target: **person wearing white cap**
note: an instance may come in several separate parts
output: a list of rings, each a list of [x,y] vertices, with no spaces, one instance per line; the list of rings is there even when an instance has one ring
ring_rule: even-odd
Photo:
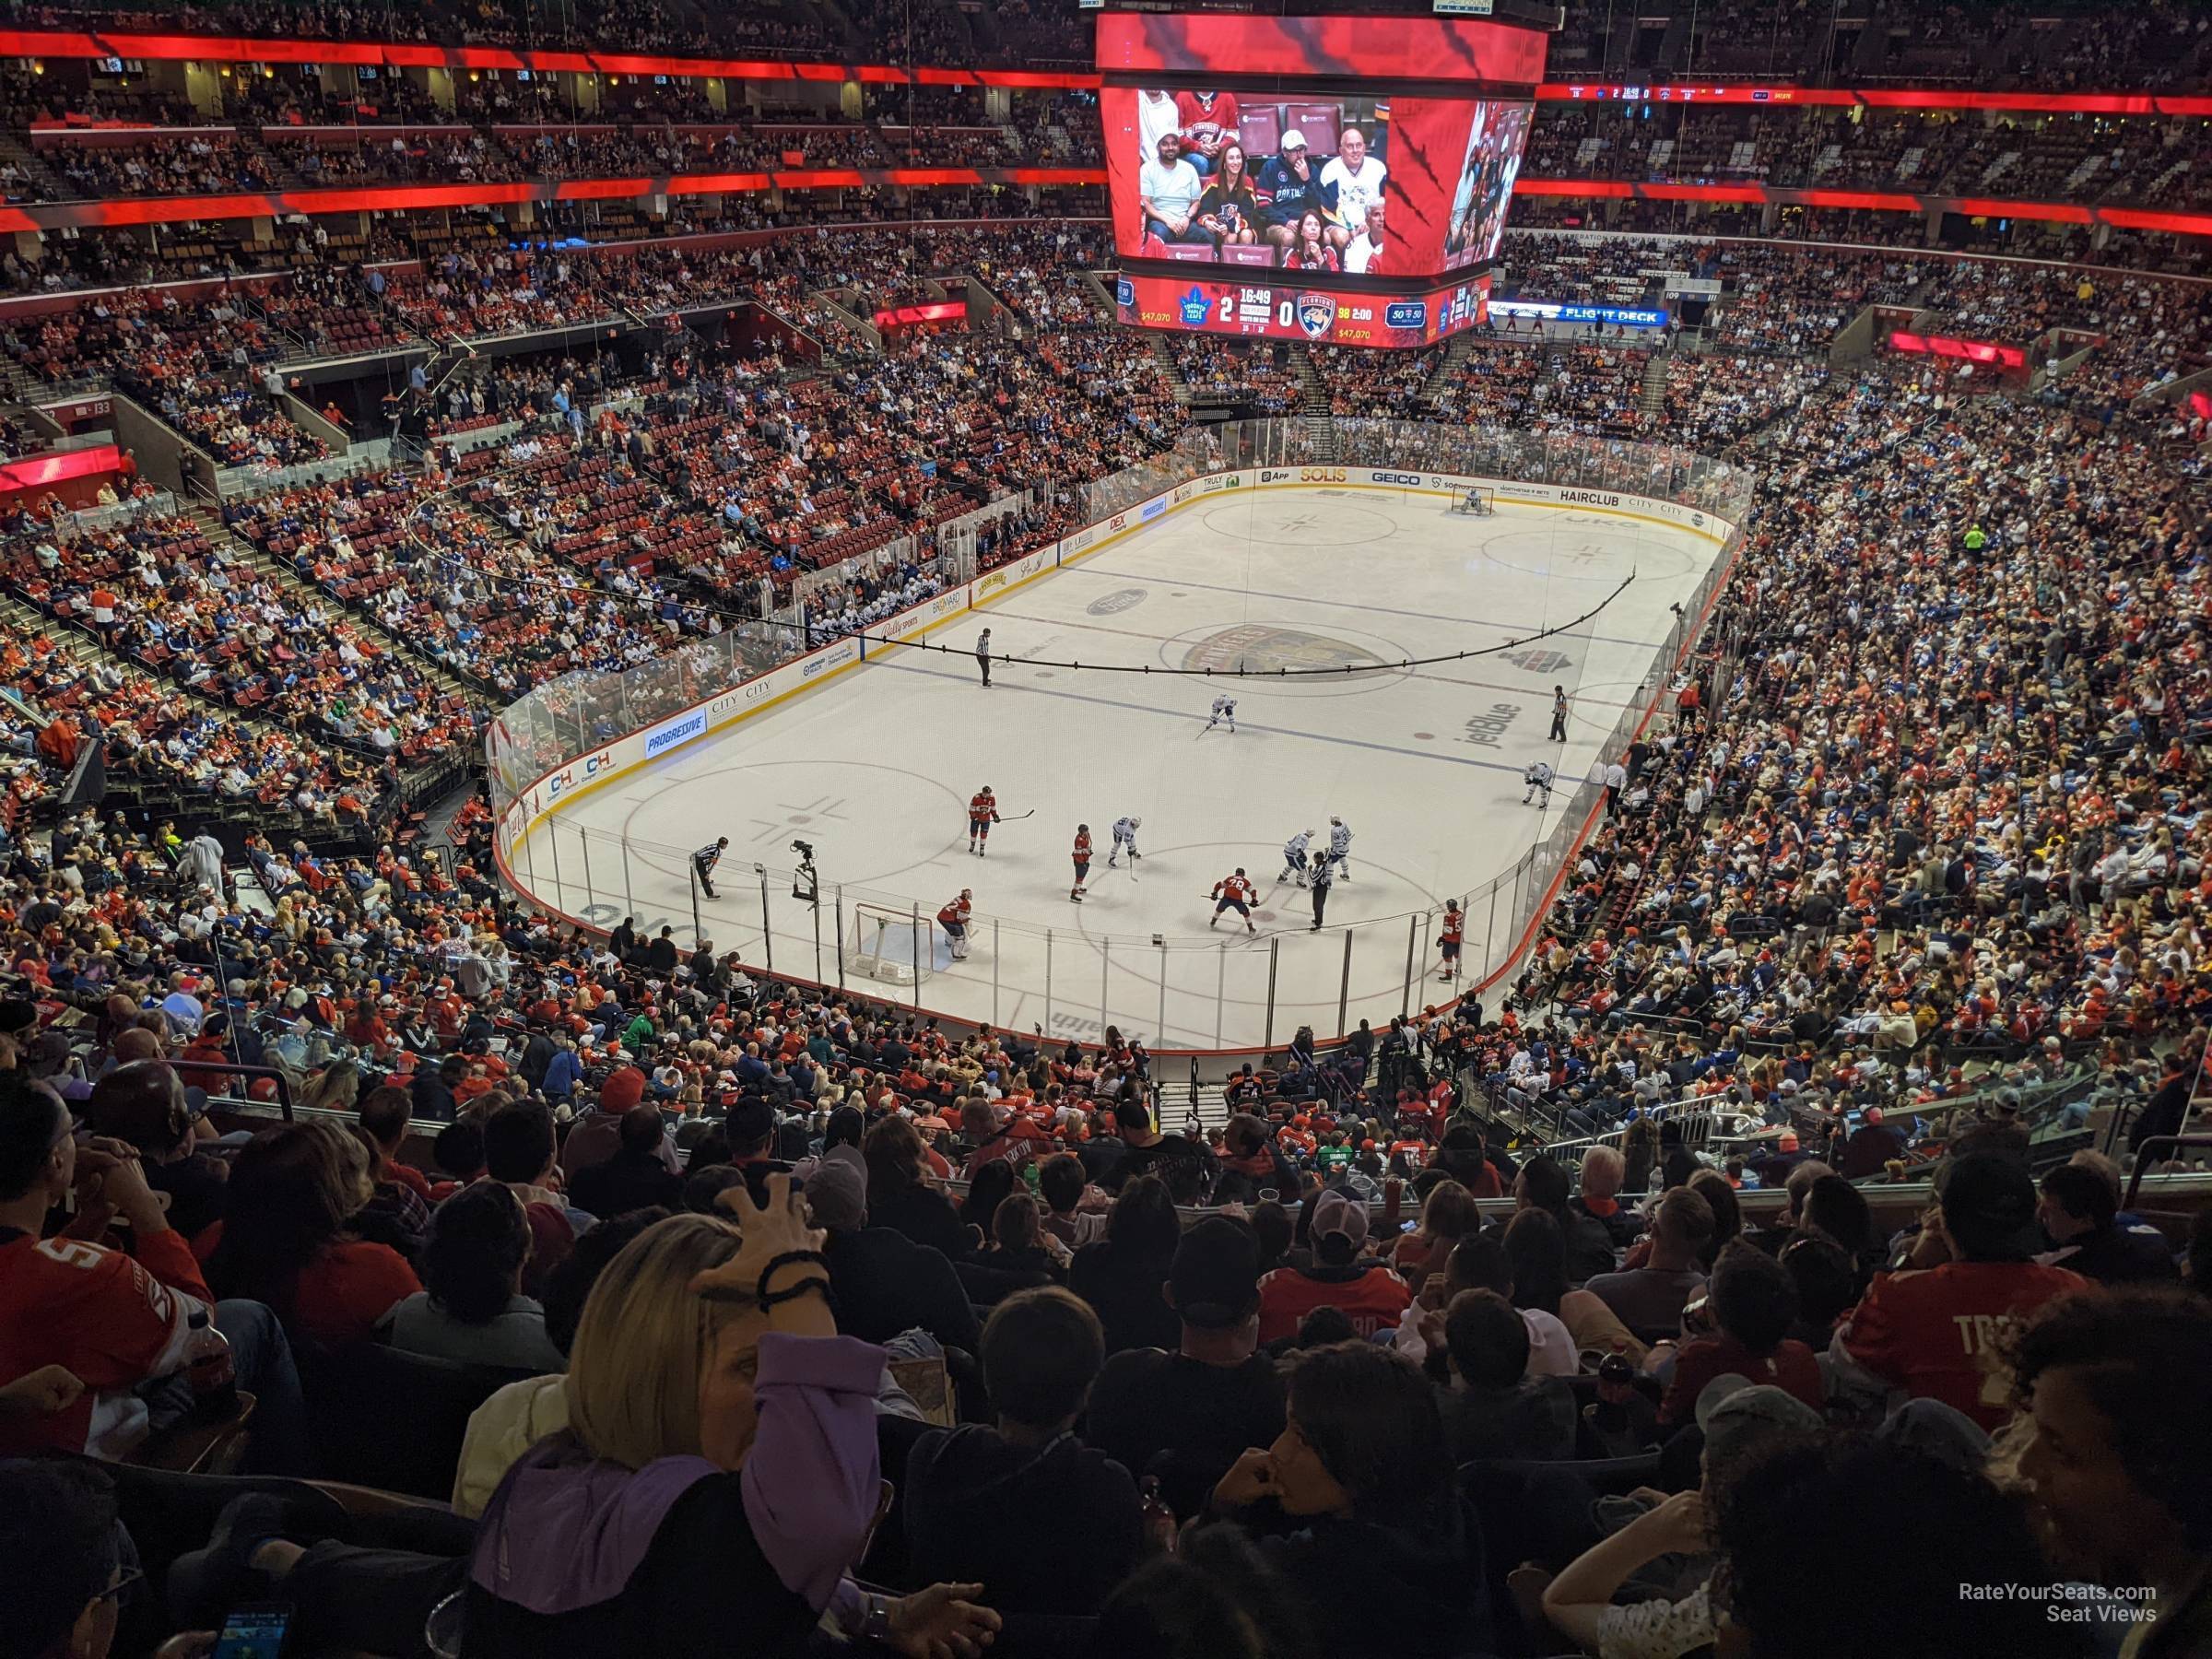
[[[1278,248],[1288,248],[1295,239],[1300,219],[1309,210],[1318,213],[1324,220],[1324,233],[1338,247],[1345,238],[1338,211],[1337,186],[1312,163],[1304,133],[1295,126],[1282,133],[1278,155],[1266,161],[1259,180],[1259,194],[1266,205],[1267,223],[1265,229],[1268,241]]]
[[[1323,1306],[1335,1307],[1348,1318],[1356,1334],[1364,1340],[1395,1326],[1413,1300],[1411,1289],[1396,1273],[1363,1252],[1370,1230],[1366,1203],[1340,1190],[1324,1193],[1312,1215],[1312,1265],[1303,1268],[1279,1267],[1260,1280],[1259,1341],[1264,1344],[1295,1335],[1305,1315]]]

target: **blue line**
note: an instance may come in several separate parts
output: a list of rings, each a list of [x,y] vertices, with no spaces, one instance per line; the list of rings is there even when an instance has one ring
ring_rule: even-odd
[[[1404,756],[1409,758],[1501,771],[1517,778],[1524,775],[1525,769],[1512,764],[1480,759],[1290,728],[1269,727],[1248,721],[1240,724],[1249,730]],[[1127,712],[1150,713],[1179,722],[1188,721],[1192,715],[1119,702],[1113,700],[1063,690],[1045,690],[1002,681],[992,688],[1007,688]],[[951,681],[965,680],[965,673],[948,672],[871,657],[872,665]],[[1006,667],[1023,665],[1017,660],[1005,665],[994,664],[1003,676]],[[1249,677],[1260,682],[1269,677],[1256,674]],[[1206,683],[1218,685],[1218,679]]]
[[[1291,595],[1270,591],[1219,585],[1191,580],[1178,572],[1169,574],[1127,572],[1088,564],[1077,570],[1125,581],[1136,581],[1303,604],[1324,604],[1309,594]],[[1440,616],[1436,613],[1329,600],[1331,608],[1492,628],[1514,639],[1541,631],[1541,624],[1509,624],[1485,619]],[[1665,643],[1664,636],[1657,640],[1576,634],[1570,630],[1554,638],[1583,639],[1591,641],[1655,650]]]

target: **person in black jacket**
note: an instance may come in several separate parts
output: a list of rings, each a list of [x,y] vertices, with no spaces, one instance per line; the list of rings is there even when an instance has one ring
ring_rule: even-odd
[[[2041,1179],[2038,1219],[2057,1248],[2054,1253],[2037,1258],[2047,1265],[2065,1268],[2101,1284],[2171,1281],[2179,1277],[2174,1251],[2159,1228],[2138,1220],[2119,1224],[2119,1193],[2102,1171],[2085,1164],[2068,1163],[2048,1170]]]
[[[447,1123],[453,1121],[456,1110],[453,1088],[466,1075],[467,1062],[461,1054],[448,1054],[434,1071],[427,1069],[418,1072],[411,1088],[412,1116],[418,1121]]]
[[[949,1262],[962,1259],[980,1244],[949,1199],[924,1178],[927,1168],[921,1134],[908,1118],[893,1113],[869,1128],[861,1145],[867,1171],[867,1209],[874,1226],[900,1231],[916,1243],[939,1251]]]
[[[996,1414],[996,1427],[972,1425],[924,1434],[913,1446],[902,1483],[912,1578],[918,1583],[942,1579],[985,1583],[984,1601],[1003,1613],[1093,1615],[1137,1563],[1142,1541],[1142,1510],[1135,1480],[1123,1465],[1082,1443],[1071,1430],[1104,1359],[1103,1331],[1090,1307],[1063,1288],[1045,1287],[1018,1292],[995,1309],[982,1334],[979,1356]]]
[[[813,1224],[829,1233],[823,1247],[841,1332],[879,1343],[918,1325],[946,1346],[973,1350],[980,1334],[976,1316],[952,1265],[939,1251],[917,1244],[894,1229],[869,1225],[866,1168],[853,1147],[841,1145],[800,1171]]]
[[[1070,1277],[1070,1288],[1097,1311],[1102,1322],[1107,1353],[1140,1347],[1173,1347],[1180,1340],[1180,1323],[1163,1291],[1180,1237],[1180,1220],[1168,1189],[1159,1177],[1144,1174],[1124,1187],[1109,1218],[1106,1237],[1077,1251]]]
[[[1318,1650],[1335,1659],[1444,1659],[1491,1649],[1479,1524],[1457,1492],[1437,1395],[1418,1367],[1395,1352],[1368,1342],[1345,1342],[1306,1352],[1289,1373],[1286,1428],[1270,1447],[1248,1450],[1215,1488],[1213,1512],[1259,1535],[1262,1554],[1290,1583],[1300,1587]],[[1342,1593],[1347,1571],[1358,1574],[1359,1594]]]
[[[1543,1209],[1550,1213],[1559,1224],[1566,1247],[1566,1268],[1571,1282],[1579,1285],[1590,1277],[1613,1271],[1617,1255],[1606,1228],[1593,1215],[1569,1207],[1570,1182],[1565,1167],[1547,1156],[1535,1156],[1524,1162],[1515,1179],[1513,1192],[1518,1207]]]
[[[588,1166],[574,1175],[568,1196],[575,1207],[602,1219],[656,1206],[676,1209],[682,1207],[683,1178],[669,1170],[664,1157],[665,1126],[658,1107],[641,1103],[625,1113],[618,1124],[618,1147],[611,1157]]]

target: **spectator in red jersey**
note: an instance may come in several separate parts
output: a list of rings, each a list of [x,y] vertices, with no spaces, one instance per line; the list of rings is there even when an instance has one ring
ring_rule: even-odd
[[[333,1346],[368,1336],[393,1305],[423,1288],[413,1269],[395,1250],[358,1237],[351,1225],[373,1195],[366,1151],[358,1136],[334,1124],[301,1121],[264,1130],[241,1152],[233,1167],[225,1220],[202,1240],[209,1279],[220,1291],[265,1302],[299,1335]]]
[[[1671,1430],[1692,1420],[1701,1391],[1717,1378],[1734,1373],[1757,1384],[1780,1387],[1817,1412],[1824,1406],[1824,1389],[1816,1356],[1805,1343],[1786,1336],[1797,1315],[1798,1300],[1794,1282],[1782,1264],[1748,1244],[1737,1241],[1723,1251],[1707,1286],[1707,1306],[1717,1333],[1693,1338],[1680,1347],[1660,1412],[1660,1424]]]
[[[1880,1277],[1838,1330],[1830,1347],[1838,1393],[1864,1397],[1894,1391],[1943,1401],[1993,1432],[2009,1418],[2012,1390],[2006,1354],[2025,1319],[2054,1298],[2087,1288],[2089,1282],[2073,1272],[2035,1264],[2037,1190],[2026,1168],[2001,1153],[1975,1153],[1955,1161],[1942,1183],[1940,1209],[1929,1218],[1933,1249],[1950,1254],[1939,1265]]]
[[[211,1322],[230,1340],[236,1381],[257,1396],[253,1466],[269,1472],[294,1472],[305,1465],[304,1412],[289,1348],[267,1309],[245,1302],[216,1304],[184,1240],[175,1232],[130,1147],[117,1140],[77,1146],[67,1112],[54,1097],[12,1071],[0,1075],[0,1375],[14,1380],[44,1367],[62,1366],[82,1386],[53,1396],[51,1411],[0,1414],[0,1450],[64,1450],[111,1458],[128,1454],[151,1430],[182,1419],[194,1401],[180,1374],[189,1335],[196,1321]],[[41,1236],[47,1215],[74,1192],[77,1218],[53,1238]],[[100,1241],[112,1226],[128,1231],[127,1253]],[[174,1382],[148,1391],[145,1384],[166,1377]]]
[[[1294,1336],[1303,1317],[1324,1306],[1340,1309],[1362,1339],[1395,1327],[1414,1296],[1405,1281],[1381,1262],[1362,1254],[1369,1234],[1369,1215],[1365,1204],[1341,1192],[1325,1193],[1314,1207],[1310,1230],[1313,1259],[1311,1267],[1279,1267],[1262,1278],[1259,1340],[1265,1345]]]

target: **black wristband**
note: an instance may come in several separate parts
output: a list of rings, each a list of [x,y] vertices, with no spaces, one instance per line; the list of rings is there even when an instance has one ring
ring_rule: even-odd
[[[779,1291],[762,1293],[756,1298],[757,1305],[767,1310],[806,1295],[818,1292],[827,1300],[832,1300],[830,1282],[827,1277],[809,1276]]]
[[[756,1281],[755,1289],[756,1299],[764,1306],[773,1305],[768,1288],[768,1283],[772,1275],[784,1266],[799,1264],[810,1264],[827,1270],[826,1259],[821,1252],[810,1250],[786,1252],[774,1257],[763,1267]]]

